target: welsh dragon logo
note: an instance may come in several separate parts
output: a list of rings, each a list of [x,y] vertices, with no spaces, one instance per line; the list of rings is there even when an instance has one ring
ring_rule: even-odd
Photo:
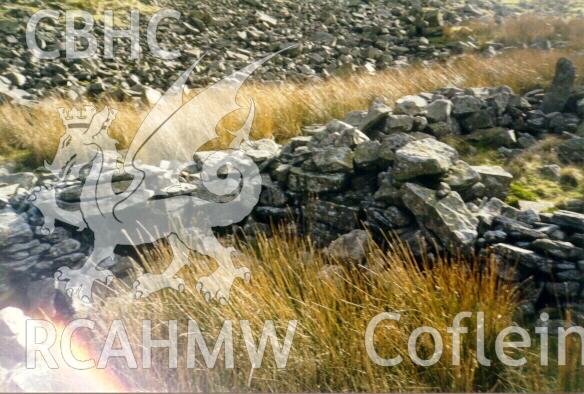
[[[65,282],[66,294],[91,303],[93,286],[96,280],[108,284],[113,278],[112,272],[99,266],[106,260],[114,257],[114,248],[118,245],[140,245],[166,238],[173,252],[173,259],[161,274],[146,273],[133,284],[136,298],[144,297],[165,288],[183,291],[185,282],[175,274],[189,262],[188,253],[192,250],[217,260],[218,268],[211,275],[199,278],[197,287],[208,301],[214,299],[223,303],[228,301],[231,287],[237,278],[250,280],[250,269],[236,266],[233,261],[234,248],[224,247],[213,234],[212,227],[225,226],[242,221],[257,203],[261,189],[261,177],[255,164],[240,148],[241,143],[248,140],[254,116],[255,105],[251,100],[247,118],[241,129],[235,133],[229,149],[208,154],[202,164],[194,162],[193,155],[207,142],[217,137],[216,126],[226,115],[241,108],[235,100],[239,89],[249,76],[275,53],[251,64],[207,88],[188,101],[183,100],[184,85],[198,61],[183,73],[154,106],[141,124],[124,157],[116,149],[116,141],[109,136],[108,129],[118,112],[106,106],[99,112],[89,105],[80,110],[59,110],[66,127],[53,162],[44,166],[60,179],[84,178],[78,211],[65,210],[59,207],[55,187],[35,187],[29,198],[43,214],[45,221],[42,231],[53,232],[56,219],[81,229],[88,228],[94,233],[94,248],[81,269],[60,268],[55,274],[56,279]],[[182,169],[195,165],[201,165],[198,192],[181,180]],[[119,193],[113,189],[112,182],[118,176],[129,180],[127,188]]]

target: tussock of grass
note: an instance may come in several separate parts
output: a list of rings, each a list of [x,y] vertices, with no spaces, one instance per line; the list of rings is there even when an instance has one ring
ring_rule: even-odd
[[[266,320],[274,320],[279,334],[284,335],[288,320],[298,320],[298,327],[288,365],[284,370],[276,370],[272,354],[268,351],[262,368],[251,373],[242,342],[236,343],[236,370],[225,370],[218,366],[213,370],[190,371],[178,369],[178,387],[169,382],[168,388],[184,391],[199,390],[204,387],[210,390],[295,391],[346,391],[443,390],[465,391],[479,389],[487,390],[505,382],[500,377],[501,367],[483,368],[476,365],[473,333],[469,334],[463,346],[462,366],[450,367],[452,346],[444,339],[445,351],[440,363],[430,368],[416,367],[407,357],[407,339],[412,330],[423,325],[435,327],[447,338],[446,328],[451,325],[452,319],[459,311],[486,311],[487,349],[494,356],[494,332],[511,323],[516,298],[513,288],[499,284],[492,266],[487,263],[470,265],[458,259],[439,259],[433,263],[426,262],[419,266],[405,246],[397,245],[387,254],[373,244],[366,267],[347,268],[340,264],[326,276],[319,274],[328,261],[306,241],[280,232],[273,239],[261,238],[256,247],[242,246],[245,264],[251,268],[253,278],[250,286],[239,282],[232,292],[230,305],[207,304],[201,295],[193,290],[198,276],[208,271],[207,260],[198,258],[179,275],[187,281],[186,293],[166,292],[129,305],[124,301],[108,301],[99,313],[99,321],[109,322],[114,318],[123,318],[134,341],[139,340],[141,319],[193,319],[198,321],[210,338],[215,338],[225,320],[248,320],[258,333]],[[376,346],[380,354],[391,355],[401,352],[406,360],[399,366],[391,368],[377,366],[369,360],[364,347],[364,333],[371,318],[384,311],[394,311],[403,314],[398,328],[376,330]],[[169,256],[162,249],[157,256],[148,256],[148,270],[159,272],[162,260],[168,261]],[[431,340],[424,340],[420,345],[420,354],[429,355],[433,350]]]
[[[260,238],[255,246],[239,245],[244,255],[237,261],[248,266],[253,274],[251,284],[235,283],[229,305],[208,304],[194,288],[197,278],[208,273],[214,264],[205,259],[192,256],[192,264],[178,274],[188,283],[186,292],[164,291],[142,301],[128,303],[125,298],[111,299],[95,312],[94,318],[106,327],[114,319],[123,319],[134,348],[140,347],[142,319],[152,319],[160,338],[164,338],[168,331],[165,320],[179,319],[179,332],[185,332],[187,319],[197,320],[209,345],[213,345],[225,319],[234,321],[235,369],[224,369],[222,355],[214,368],[208,370],[201,359],[196,370],[187,370],[182,357],[177,370],[168,371],[164,352],[155,353],[153,371],[128,371],[128,379],[151,390],[287,392],[318,391],[501,391],[550,390],[582,388],[575,363],[561,369],[538,368],[537,345],[514,356],[526,355],[530,366],[522,369],[506,367],[496,360],[494,345],[497,333],[512,323],[518,299],[516,289],[498,280],[494,266],[490,261],[467,261],[455,258],[439,258],[432,262],[416,262],[407,247],[395,242],[387,253],[372,243],[366,266],[347,267],[343,262],[329,261],[307,241],[278,230],[273,238]],[[239,320],[248,320],[257,336],[266,320],[273,320],[280,339],[284,337],[288,321],[297,320],[298,325],[286,368],[277,370],[272,352],[268,346],[261,369],[252,370],[238,326]],[[412,363],[407,355],[409,333],[421,326],[435,327],[443,337],[444,352],[440,361],[432,367],[420,367]],[[387,311],[401,313],[399,324],[381,324],[375,332],[375,346],[380,356],[391,357],[401,353],[405,361],[394,367],[377,366],[367,356],[364,343],[364,334],[369,321],[378,314]],[[465,321],[470,333],[462,335],[461,365],[452,366],[452,339],[446,330],[460,311],[473,311],[473,318]],[[479,366],[476,357],[476,311],[485,311],[486,356],[494,362],[490,367]],[[164,248],[145,256],[148,272],[160,272],[170,257]],[[420,357],[429,357],[434,350],[432,340],[427,336],[418,343]],[[322,275],[323,268],[329,266],[328,275]]]
[[[333,118],[343,118],[350,110],[365,109],[375,97],[384,97],[389,103],[404,95],[428,91],[447,86],[469,87],[507,85],[518,91],[546,85],[552,78],[557,59],[568,54],[560,51],[546,52],[518,50],[497,58],[487,59],[476,56],[466,56],[455,59],[446,64],[437,64],[427,67],[417,65],[397,70],[388,70],[375,75],[356,75],[310,84],[295,84],[289,83],[278,85],[248,84],[242,89],[240,101],[245,106],[249,98],[253,98],[257,107],[253,134],[253,138],[272,137],[282,141],[299,134],[302,126],[327,121]],[[0,156],[8,156],[13,149],[30,151],[30,161],[38,164],[53,156],[59,136],[64,130],[56,110],[60,106],[70,107],[72,103],[61,100],[45,100],[33,109],[20,108],[5,104],[0,107]],[[108,103],[121,111],[110,129],[122,148],[127,147],[136,129],[145,115],[145,109],[130,103]],[[246,111],[242,110],[227,119],[221,126],[234,130],[240,126]],[[574,61],[580,69],[584,68],[584,58],[574,57]],[[229,139],[227,133],[221,133],[220,143],[224,143]],[[102,100],[100,106],[108,101]]]

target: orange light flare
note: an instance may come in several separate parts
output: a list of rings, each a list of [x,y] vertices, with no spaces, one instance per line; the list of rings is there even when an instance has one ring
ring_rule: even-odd
[[[27,321],[36,319],[44,320],[43,324],[51,323],[56,334],[56,340],[50,348],[51,355],[57,364],[57,368],[50,368],[46,360],[37,351],[35,368],[27,368],[26,363],[22,363],[10,370],[12,384],[28,392],[128,392],[132,391],[129,385],[124,382],[109,363],[105,368],[97,368],[101,349],[97,349],[90,339],[93,333],[87,328],[79,328],[71,338],[70,350],[74,358],[80,361],[93,360],[93,367],[88,369],[76,369],[67,363],[61,351],[63,335],[69,321],[56,317],[51,319],[41,311],[38,317],[25,316],[19,308],[6,308],[3,312],[3,322],[7,322],[18,343],[18,349],[1,349],[6,352],[22,351],[26,357],[27,332],[26,331]],[[38,337],[37,341],[42,342],[44,338]],[[30,343],[35,340],[29,338]]]

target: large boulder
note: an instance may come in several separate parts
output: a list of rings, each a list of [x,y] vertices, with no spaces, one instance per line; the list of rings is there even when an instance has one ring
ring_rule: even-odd
[[[478,221],[468,209],[459,195],[455,192],[451,192],[442,198],[438,198],[436,191],[413,183],[406,183],[402,188],[402,199],[407,208],[413,213],[419,223],[432,232],[449,250],[454,251],[458,248],[466,249],[470,249],[473,245],[477,238],[477,229]]]
[[[431,138],[424,139],[410,142],[395,152],[395,162],[393,170],[393,174],[397,180],[407,180],[421,176],[432,175],[441,175],[447,172],[453,164],[458,159],[458,154],[456,150],[448,145]]]
[[[568,101],[573,87],[576,75],[576,70],[572,62],[566,58],[562,58],[558,60],[556,67],[556,72],[551,86],[549,90],[546,94],[542,106],[542,110],[544,113],[563,112]]]

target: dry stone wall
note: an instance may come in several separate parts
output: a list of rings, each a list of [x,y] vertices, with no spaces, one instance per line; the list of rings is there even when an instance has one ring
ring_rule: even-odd
[[[246,143],[242,147],[262,171],[263,187],[259,202],[250,216],[233,228],[247,233],[266,232],[279,223],[295,223],[300,231],[335,256],[346,256],[347,264],[363,259],[365,229],[381,242],[389,231],[409,243],[416,253],[428,253],[428,247],[451,253],[492,254],[497,257],[502,279],[525,283],[530,302],[527,311],[553,303],[583,302],[584,298],[584,201],[570,201],[551,213],[542,213],[536,209],[520,210],[504,203],[513,176],[502,167],[485,165],[475,166],[464,161],[457,150],[439,139],[453,135],[496,147],[501,157],[513,156],[530,147],[542,137],[553,134],[565,140],[558,147],[561,159],[573,165],[580,165],[584,152],[581,134],[584,99],[583,89],[572,86],[568,89],[550,89],[550,93],[536,91],[519,96],[506,87],[466,89],[448,88],[401,98],[392,106],[376,99],[368,110],[351,112],[343,119],[304,128],[302,136],[293,138],[282,146],[268,139]],[[26,293],[42,287],[53,295],[43,298],[55,304],[61,302],[51,276],[59,266],[78,267],[89,254],[91,231],[78,232],[61,224],[50,236],[42,233],[43,218],[27,199],[33,186],[52,184],[62,205],[74,209],[79,202],[82,180],[59,182],[42,173],[7,173],[0,177],[6,185],[1,188],[0,234],[2,291]],[[548,94],[557,95],[559,91],[565,92],[561,112],[545,113],[541,108]],[[196,181],[201,166],[194,165],[182,174],[192,184],[181,193],[200,193],[203,186]],[[121,277],[131,266],[126,256],[105,263]],[[195,161],[202,161],[207,154],[195,154]],[[563,64],[558,69],[560,73],[571,69]],[[548,172],[558,171],[554,166],[546,166]],[[561,84],[567,78],[556,78]],[[118,179],[122,189],[123,177]]]

